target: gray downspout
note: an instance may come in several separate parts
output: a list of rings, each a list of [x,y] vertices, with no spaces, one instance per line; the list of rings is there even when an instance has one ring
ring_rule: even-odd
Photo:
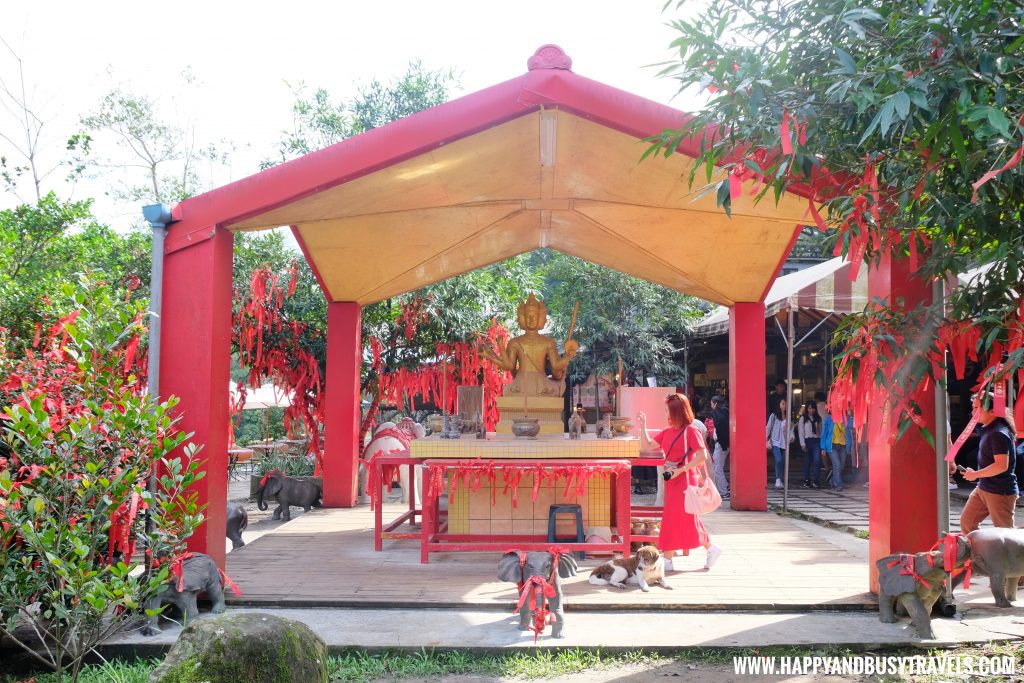
[[[163,273],[164,245],[168,225],[172,222],[171,209],[162,203],[142,207],[143,215],[152,229],[152,255],[150,287],[148,369],[148,394],[156,404],[160,401],[159,378]],[[147,489],[152,495],[156,489],[156,474],[155,469],[150,476]],[[147,507],[146,518],[146,534],[152,533],[152,518]]]
[[[786,425],[785,448],[784,453],[783,508],[785,512],[788,508],[788,491],[789,485],[791,438],[794,426],[787,423],[793,414],[793,371],[795,336],[795,325],[792,298],[788,301],[787,326],[788,330],[787,343],[787,409],[785,417]]]
[[[944,376],[940,382],[936,377],[934,392],[934,407],[935,419],[934,442],[935,453],[938,539],[944,538],[949,531],[949,507],[950,503],[948,466],[945,460],[947,454],[948,432],[948,397]],[[935,330],[939,329],[944,317],[945,303],[944,283],[941,278],[935,278],[932,284],[933,325]],[[950,608],[954,603],[951,581],[946,581],[945,610],[947,616],[955,615],[955,607]],[[947,355],[943,353],[943,362],[939,365],[945,373]]]

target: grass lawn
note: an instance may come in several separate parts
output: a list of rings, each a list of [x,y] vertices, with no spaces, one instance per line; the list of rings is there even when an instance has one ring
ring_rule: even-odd
[[[561,678],[586,672],[590,674],[627,668],[632,673],[660,670],[680,669],[700,680],[702,672],[716,678],[732,673],[733,657],[746,655],[788,657],[819,656],[837,657],[852,654],[846,650],[813,651],[797,647],[752,649],[691,649],[670,655],[637,651],[618,653],[573,649],[490,654],[462,651],[376,652],[354,651],[330,658],[330,681],[371,681],[400,679],[441,680],[452,676],[469,675],[494,679],[516,679]],[[114,661],[85,668],[79,680],[83,683],[145,683],[149,675],[159,662],[155,660]],[[954,654],[980,656],[1011,655],[1021,662],[1024,646],[1017,643],[938,651],[911,649],[885,651],[886,655]],[[2,683],[29,681],[36,683],[56,683],[55,675],[43,673],[34,677],[0,677]],[[948,677],[922,677],[915,680],[948,680]],[[1024,668],[1018,665],[1018,675]]]

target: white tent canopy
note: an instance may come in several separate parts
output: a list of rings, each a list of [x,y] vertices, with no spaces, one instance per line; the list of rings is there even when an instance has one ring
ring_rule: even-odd
[[[286,407],[291,405],[292,401],[287,391],[269,383],[256,388],[247,388],[245,401],[242,410],[261,409],[275,407]],[[238,401],[239,393],[235,384],[231,383],[230,388],[232,405]]]
[[[789,302],[800,308],[809,308],[828,312],[847,313],[862,309],[867,302],[867,268],[862,266],[855,281],[849,280],[849,262],[840,256],[796,272],[779,277],[775,280],[765,299],[766,317],[774,315]],[[720,305],[694,327],[695,336],[711,336],[728,332],[729,318],[729,308]]]

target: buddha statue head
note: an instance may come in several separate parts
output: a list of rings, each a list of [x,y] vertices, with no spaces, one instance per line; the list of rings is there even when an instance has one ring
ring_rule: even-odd
[[[537,299],[533,293],[530,293],[528,299],[517,307],[517,318],[520,328],[525,331],[538,331],[543,328],[546,322],[547,314],[547,309],[545,304],[541,300]]]

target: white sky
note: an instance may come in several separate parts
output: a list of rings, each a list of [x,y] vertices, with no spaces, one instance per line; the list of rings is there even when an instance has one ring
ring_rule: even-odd
[[[133,1],[73,2],[8,0],[0,11],[0,36],[22,57],[31,101],[47,124],[50,156],[56,159],[79,117],[95,111],[102,96],[118,84],[130,92],[158,99],[164,115],[183,124],[193,119],[198,140],[229,139],[239,147],[228,170],[219,171],[212,180],[217,186],[257,171],[258,160],[271,156],[281,131],[290,126],[292,97],[284,81],[329,89],[336,100],[354,95],[357,86],[376,78],[387,82],[403,73],[410,59],[421,59],[427,69],[454,68],[461,74],[461,95],[526,73],[526,59],[543,43],[558,43],[572,59],[574,72],[684,110],[695,108],[695,102],[673,97],[675,82],[655,77],[656,69],[643,67],[672,58],[668,46],[676,34],[664,24],[676,14],[660,12],[665,0],[521,0],[499,3],[482,0],[319,2],[237,2],[180,0],[172,4]],[[139,210],[98,198],[96,214],[118,228],[136,221]],[[0,46],[0,76],[9,86],[17,84],[16,63]],[[190,68],[201,84],[194,92],[182,92],[180,73]],[[76,197],[102,195],[104,187],[86,182],[73,189]],[[0,124],[7,135],[18,132],[7,113],[0,110]],[[51,183],[51,187],[67,197],[71,190]],[[0,208],[16,200],[0,195]]]

